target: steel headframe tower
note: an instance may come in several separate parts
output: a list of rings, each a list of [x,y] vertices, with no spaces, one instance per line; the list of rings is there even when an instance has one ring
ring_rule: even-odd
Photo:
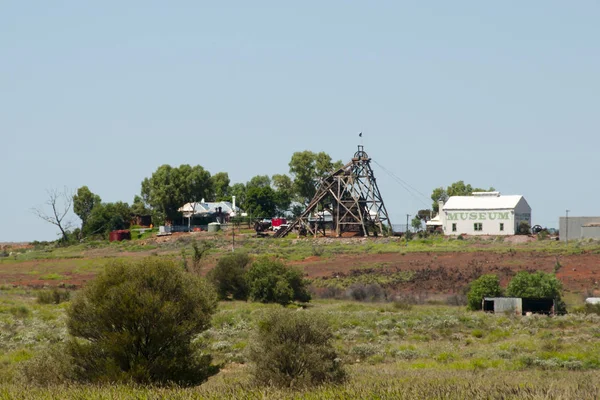
[[[360,144],[351,161],[341,168],[320,181],[315,195],[301,216],[286,228],[278,231],[275,237],[283,237],[296,228],[316,237],[319,233],[326,236],[328,226],[333,234],[338,237],[347,232],[353,232],[361,236],[374,236],[391,234],[391,225],[388,214],[370,164],[371,159]]]

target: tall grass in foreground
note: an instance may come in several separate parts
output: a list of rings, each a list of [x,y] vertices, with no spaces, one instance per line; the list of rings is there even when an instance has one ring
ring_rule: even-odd
[[[208,383],[196,388],[160,388],[110,385],[104,386],[60,386],[45,388],[33,388],[11,385],[0,388],[0,399],[66,399],[70,398],[85,399],[527,399],[591,399],[600,397],[600,390],[595,384],[600,377],[600,373],[552,372],[531,371],[523,372],[491,371],[474,372],[420,371],[407,371],[397,368],[394,364],[383,366],[364,366],[352,368],[349,382],[340,386],[330,386],[326,385],[306,390],[292,390],[258,387],[250,384],[244,366],[211,379]]]

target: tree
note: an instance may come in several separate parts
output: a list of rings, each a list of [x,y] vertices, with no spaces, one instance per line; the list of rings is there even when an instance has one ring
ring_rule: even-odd
[[[249,291],[246,276],[248,267],[251,263],[251,259],[247,254],[238,252],[229,255],[225,255],[218,260],[217,264],[208,274],[207,278],[214,285],[221,300],[229,299],[240,300],[247,300]]]
[[[146,205],[141,197],[135,194],[134,198],[133,203],[131,206],[131,213],[134,215],[138,215],[142,216],[151,214],[150,210],[146,207]]]
[[[253,217],[258,218],[271,218],[276,214],[277,206],[276,202],[277,200],[275,191],[269,186],[264,187],[252,186],[247,189],[245,203],[246,212]]]
[[[76,194],[73,197],[73,210],[76,215],[78,215],[82,222],[81,227],[81,232],[85,232],[86,228],[86,224],[94,207],[101,203],[101,197],[91,192],[87,186],[83,186],[78,189]]]
[[[310,301],[311,297],[308,291],[308,283],[300,270],[289,267],[279,261],[264,258],[256,261],[252,264],[248,272],[247,278],[249,287],[249,297],[254,301],[266,303],[278,303],[284,305],[294,301],[306,302]]]
[[[65,219],[71,209],[73,202],[73,196],[66,187],[61,191],[56,190],[58,189],[47,190],[48,199],[45,204],[50,207],[51,211],[47,213],[42,206],[38,207],[32,209],[32,212],[41,219],[58,227],[62,235],[61,240],[62,244],[68,242],[68,229],[72,226],[71,222]]]
[[[293,197],[293,182],[288,175],[281,174],[277,174],[272,176],[272,184],[275,189],[275,201],[278,215],[282,215],[290,209],[291,202]]]
[[[213,192],[212,199],[216,201],[224,201],[230,198],[229,190],[230,192],[230,179],[227,172],[219,172],[211,177],[211,181]]]
[[[250,181],[246,183],[246,188],[248,189],[253,187],[260,188],[270,187],[271,185],[271,180],[268,175],[258,175],[253,177]]]
[[[178,167],[174,168],[169,165],[162,165],[154,172],[150,178],[145,178],[142,184],[141,192],[143,200],[157,212],[159,219],[174,220],[179,214],[178,209],[186,203],[200,201],[211,197],[213,191],[210,173],[198,165],[193,167],[189,165],[185,164]]]
[[[438,202],[441,198],[445,202],[450,196],[470,196],[474,192],[487,192],[496,190],[492,187],[487,190],[479,188],[474,188],[469,184],[465,184],[463,180],[455,182],[446,188],[440,187],[433,190],[431,197],[433,201],[432,206],[434,212],[439,212],[439,206]]]
[[[235,196],[236,198],[236,206],[241,208],[245,210],[246,208],[246,191],[247,193],[246,185],[242,183],[237,183],[233,185],[232,185],[230,189],[230,192],[231,196]]]
[[[250,359],[253,363],[252,373],[257,383],[282,387],[302,387],[327,383],[342,383],[347,376],[333,345],[333,333],[327,321],[323,316],[306,310],[296,311],[284,309],[270,311],[264,320],[259,323],[257,330],[254,334],[249,353]]]
[[[300,202],[307,204],[314,196],[316,192],[316,183],[321,179],[325,177],[343,165],[341,161],[333,163],[330,156],[324,152],[316,153],[310,151],[294,152],[289,164],[290,172],[294,178],[294,192]]]
[[[86,228],[83,232],[84,236],[89,237],[87,236],[101,235],[106,238],[111,231],[116,230],[127,229],[130,227],[132,214],[131,209],[127,203],[123,202],[117,202],[113,203],[102,203],[95,205],[91,212],[86,224]]]
[[[185,273],[172,261],[161,258],[147,258],[139,261],[117,262],[110,264],[94,280],[78,293],[67,312],[69,333],[76,338],[69,343],[69,351],[75,362],[80,379],[92,382],[107,382],[130,381],[138,383],[193,385],[203,382],[215,370],[210,365],[210,357],[198,354],[193,340],[210,326],[210,319],[217,307],[217,299],[213,289],[200,277]]]
[[[521,271],[512,278],[507,288],[507,295],[513,297],[536,298],[549,298],[560,299],[562,290],[562,283],[552,274],[539,271],[532,273]]]
[[[422,209],[417,211],[416,217],[423,221],[427,222],[428,221],[432,218],[432,210],[428,209]]]
[[[415,216],[411,221],[411,225],[415,231],[420,231],[422,228],[422,220],[417,216]]]
[[[555,300],[556,307],[555,312],[559,314],[566,314],[566,305],[562,299],[562,283],[556,276],[550,273],[545,273],[541,270],[534,273],[529,273],[525,271],[521,271],[512,278],[507,288],[507,295],[512,297],[533,298],[551,298]]]
[[[470,310],[482,310],[482,302],[484,297],[493,297],[502,295],[499,278],[493,274],[486,274],[473,281],[469,285],[469,291],[467,294],[467,308]]]

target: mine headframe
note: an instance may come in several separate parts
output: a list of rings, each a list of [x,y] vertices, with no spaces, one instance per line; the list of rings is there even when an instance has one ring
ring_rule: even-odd
[[[323,179],[318,183],[315,195],[299,218],[292,223],[286,228],[277,232],[276,237],[283,237],[294,229],[298,229],[300,233],[316,236],[320,235],[327,236],[328,229],[331,235],[339,237],[349,232],[353,232],[358,236],[376,236],[391,233],[391,223],[370,164],[371,159],[364,150],[363,146],[359,144],[358,149],[351,161],[344,166]]]

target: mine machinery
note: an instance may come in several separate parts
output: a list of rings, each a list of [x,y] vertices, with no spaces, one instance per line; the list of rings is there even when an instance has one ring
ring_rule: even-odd
[[[321,180],[317,185],[316,193],[302,214],[285,228],[276,232],[275,237],[284,237],[296,228],[300,234],[304,233],[316,237],[320,235],[340,237],[345,236],[375,236],[391,234],[391,223],[371,166],[371,159],[364,150],[364,146],[359,145],[357,151],[350,162]]]

